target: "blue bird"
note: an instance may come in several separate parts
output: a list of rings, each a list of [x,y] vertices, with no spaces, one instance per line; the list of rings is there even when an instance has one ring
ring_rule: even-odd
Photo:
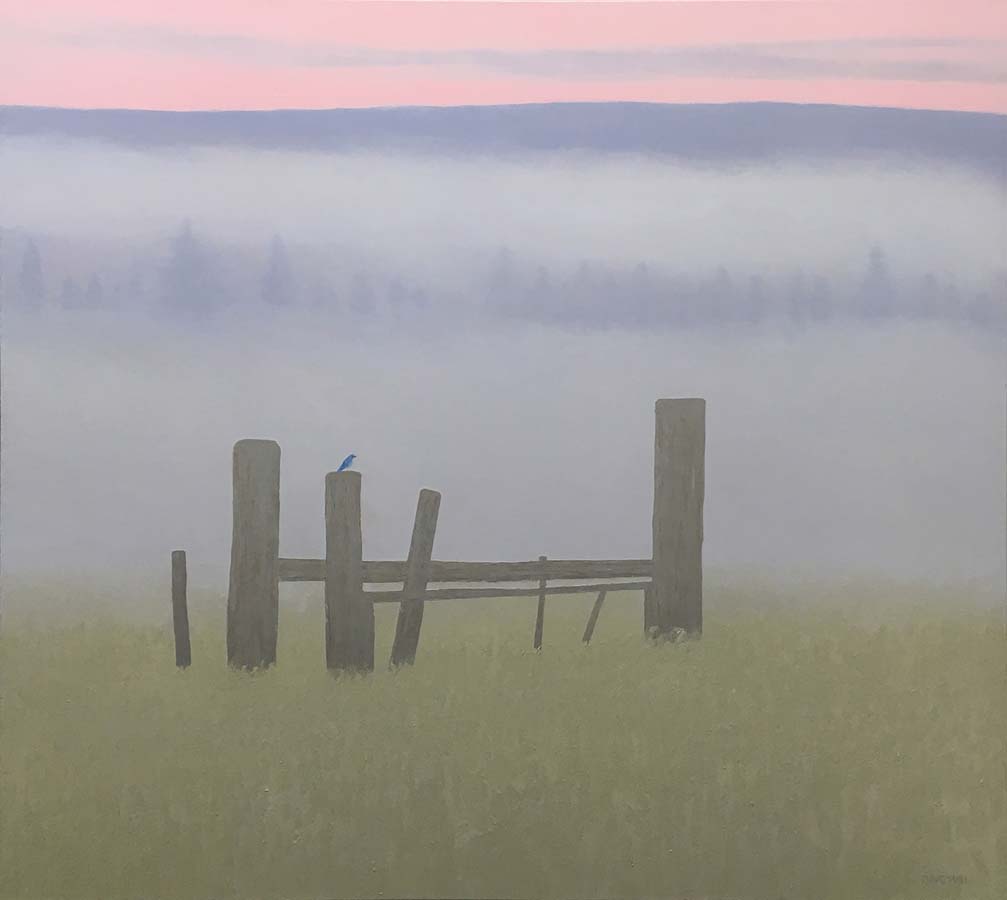
[[[356,458],[356,454],[350,453],[342,462],[336,472],[342,472],[348,470],[353,464]]]

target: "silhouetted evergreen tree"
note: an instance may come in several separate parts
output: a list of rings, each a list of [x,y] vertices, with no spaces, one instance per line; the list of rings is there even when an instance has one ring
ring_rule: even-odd
[[[428,294],[422,287],[415,287],[410,292],[410,299],[413,309],[419,313],[425,312],[429,309],[430,303]]]
[[[99,308],[103,305],[104,293],[102,281],[98,275],[92,274],[89,280],[85,293],[84,303],[87,308]]]
[[[861,285],[861,301],[863,314],[870,317],[884,317],[894,313],[895,289],[885,254],[880,246],[874,246],[870,251],[867,270]]]
[[[991,306],[994,322],[1001,328],[1007,326],[1007,268],[999,271],[994,275],[991,293]]]
[[[386,301],[390,310],[401,312],[405,305],[408,299],[408,293],[400,277],[396,276],[389,282],[386,294]]]
[[[29,240],[23,253],[18,284],[20,296],[25,303],[31,306],[38,306],[42,304],[45,298],[45,288],[41,258],[34,240]]]
[[[376,311],[376,297],[368,277],[365,273],[359,272],[354,277],[351,290],[350,305],[351,310],[356,316],[367,317],[373,315]]]
[[[733,280],[726,266],[720,264],[715,271],[713,280],[709,288],[708,308],[710,320],[714,322],[727,322],[734,318],[734,309],[735,305]]]
[[[645,327],[655,322],[657,318],[656,303],[656,298],[653,279],[649,268],[645,262],[639,262],[634,268],[630,277],[629,301],[631,306],[632,320],[640,326]]]
[[[81,294],[80,289],[75,280],[71,277],[66,277],[63,281],[60,296],[60,305],[64,308],[70,309],[78,307],[81,302]]]
[[[940,296],[940,307],[942,316],[952,319],[960,318],[962,314],[962,306],[958,287],[953,278],[948,278],[944,283],[941,289]]]
[[[513,252],[507,247],[501,247],[497,251],[487,270],[485,288],[485,305],[493,315],[502,316],[514,315],[521,303],[520,292],[520,275]]]
[[[603,301],[600,297],[593,267],[587,260],[581,260],[569,284],[568,291],[571,306],[575,307],[580,321],[589,325],[597,325],[604,320],[604,314]]]
[[[685,275],[676,275],[672,279],[666,294],[665,306],[666,310],[665,320],[677,327],[682,328],[690,326],[696,321],[696,312],[695,308],[699,303],[695,286],[689,277]]]
[[[940,314],[940,293],[937,279],[932,272],[928,272],[922,277],[919,293],[918,307],[921,315],[928,318],[935,317]]]
[[[172,310],[196,317],[204,317],[211,314],[214,308],[222,299],[208,251],[194,234],[190,223],[187,219],[172,242],[170,256],[160,273],[161,301]]]
[[[808,298],[808,315],[814,321],[820,322],[831,318],[833,305],[831,286],[827,277],[823,275],[816,275],[813,279]]]
[[[756,274],[749,277],[746,299],[745,319],[752,324],[762,322],[768,311],[768,300],[765,282],[761,275]]]
[[[284,243],[278,234],[271,240],[268,263],[262,279],[260,294],[264,303],[271,306],[284,307],[293,304],[295,299],[295,287],[293,275]]]
[[[966,309],[966,317],[973,324],[985,329],[994,324],[995,316],[992,306],[991,297],[988,291],[978,291],[973,296]]]
[[[538,265],[534,282],[527,293],[524,305],[526,315],[534,321],[540,322],[558,318],[561,310],[556,309],[554,289],[552,276],[548,268],[543,265]]]
[[[785,300],[786,315],[793,321],[800,324],[809,319],[807,278],[803,269],[799,269],[791,274],[788,282]]]
[[[596,277],[596,302],[600,311],[599,324],[610,325],[618,324],[626,321],[626,310],[624,304],[620,302],[623,298],[620,291],[619,280],[615,272],[607,265],[602,265]]]
[[[698,324],[707,324],[721,321],[724,316],[724,311],[729,302],[729,297],[731,290],[731,279],[725,267],[720,265],[714,272],[704,275],[697,284],[693,294],[693,302],[692,321]]]
[[[503,247],[498,250],[488,275],[488,287],[492,298],[503,298],[509,295],[515,288],[516,275],[514,259],[512,251],[508,247]]]
[[[390,280],[385,292],[385,307],[389,315],[395,320],[409,319],[413,312],[409,289],[401,277],[397,275]]]

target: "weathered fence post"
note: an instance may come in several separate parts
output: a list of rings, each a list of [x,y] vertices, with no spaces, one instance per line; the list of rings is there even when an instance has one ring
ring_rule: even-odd
[[[582,639],[583,643],[587,644],[591,641],[602,606],[606,597],[607,590],[602,589],[598,595],[591,610]]]
[[[645,634],[650,635],[652,628],[656,627],[656,616],[654,608],[654,594],[652,585],[644,588],[643,613]]]
[[[172,582],[172,608],[176,666],[182,669],[191,665],[191,653],[187,604],[187,581],[186,554],[184,550],[177,550],[171,552]]]
[[[361,474],[354,471],[328,473],[325,480],[325,522],[326,544],[325,586],[326,632],[326,665],[331,670],[372,671],[374,667],[374,604],[364,595],[362,575]]]
[[[655,482],[653,524],[653,623],[660,635],[669,635],[674,628],[680,628],[694,636],[702,632],[702,562],[705,436],[705,399],[659,399],[656,404],[655,462]]]
[[[276,442],[268,440],[240,440],[233,448],[233,525],[227,617],[227,656],[229,665],[247,669],[268,666],[276,662],[278,614],[279,502],[280,448]]]
[[[539,650],[542,646],[546,597],[546,592],[547,580],[544,576],[544,571],[543,576],[539,581],[539,588],[540,592],[538,598],[537,613],[534,633],[533,646],[535,650]],[[539,562],[544,563],[547,561],[547,557],[543,555],[539,557]]]
[[[423,594],[427,586],[441,496],[437,491],[423,489],[419,496],[407,562],[403,593],[404,598],[400,605],[390,663],[393,667],[414,662],[419,640],[424,608]]]

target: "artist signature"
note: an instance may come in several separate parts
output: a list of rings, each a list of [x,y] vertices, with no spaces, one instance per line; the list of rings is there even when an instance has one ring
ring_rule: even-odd
[[[937,886],[950,885],[965,885],[968,881],[967,877],[959,873],[928,873],[921,876],[921,880],[925,884]]]

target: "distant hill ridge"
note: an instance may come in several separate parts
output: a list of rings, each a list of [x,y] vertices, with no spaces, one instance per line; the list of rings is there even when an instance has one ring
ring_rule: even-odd
[[[560,103],[499,106],[371,108],[361,109],[245,111],[199,111],[91,110],[17,106],[0,107],[0,137],[54,135],[66,138],[92,138],[136,147],[197,146],[201,145],[310,150],[382,149],[414,151],[503,153],[568,150],[651,153],[721,163],[804,157],[836,159],[894,155],[907,160],[939,160],[977,167],[991,174],[1004,175],[1007,157],[1007,116],[996,114],[848,106],[765,103],[712,104]]]

